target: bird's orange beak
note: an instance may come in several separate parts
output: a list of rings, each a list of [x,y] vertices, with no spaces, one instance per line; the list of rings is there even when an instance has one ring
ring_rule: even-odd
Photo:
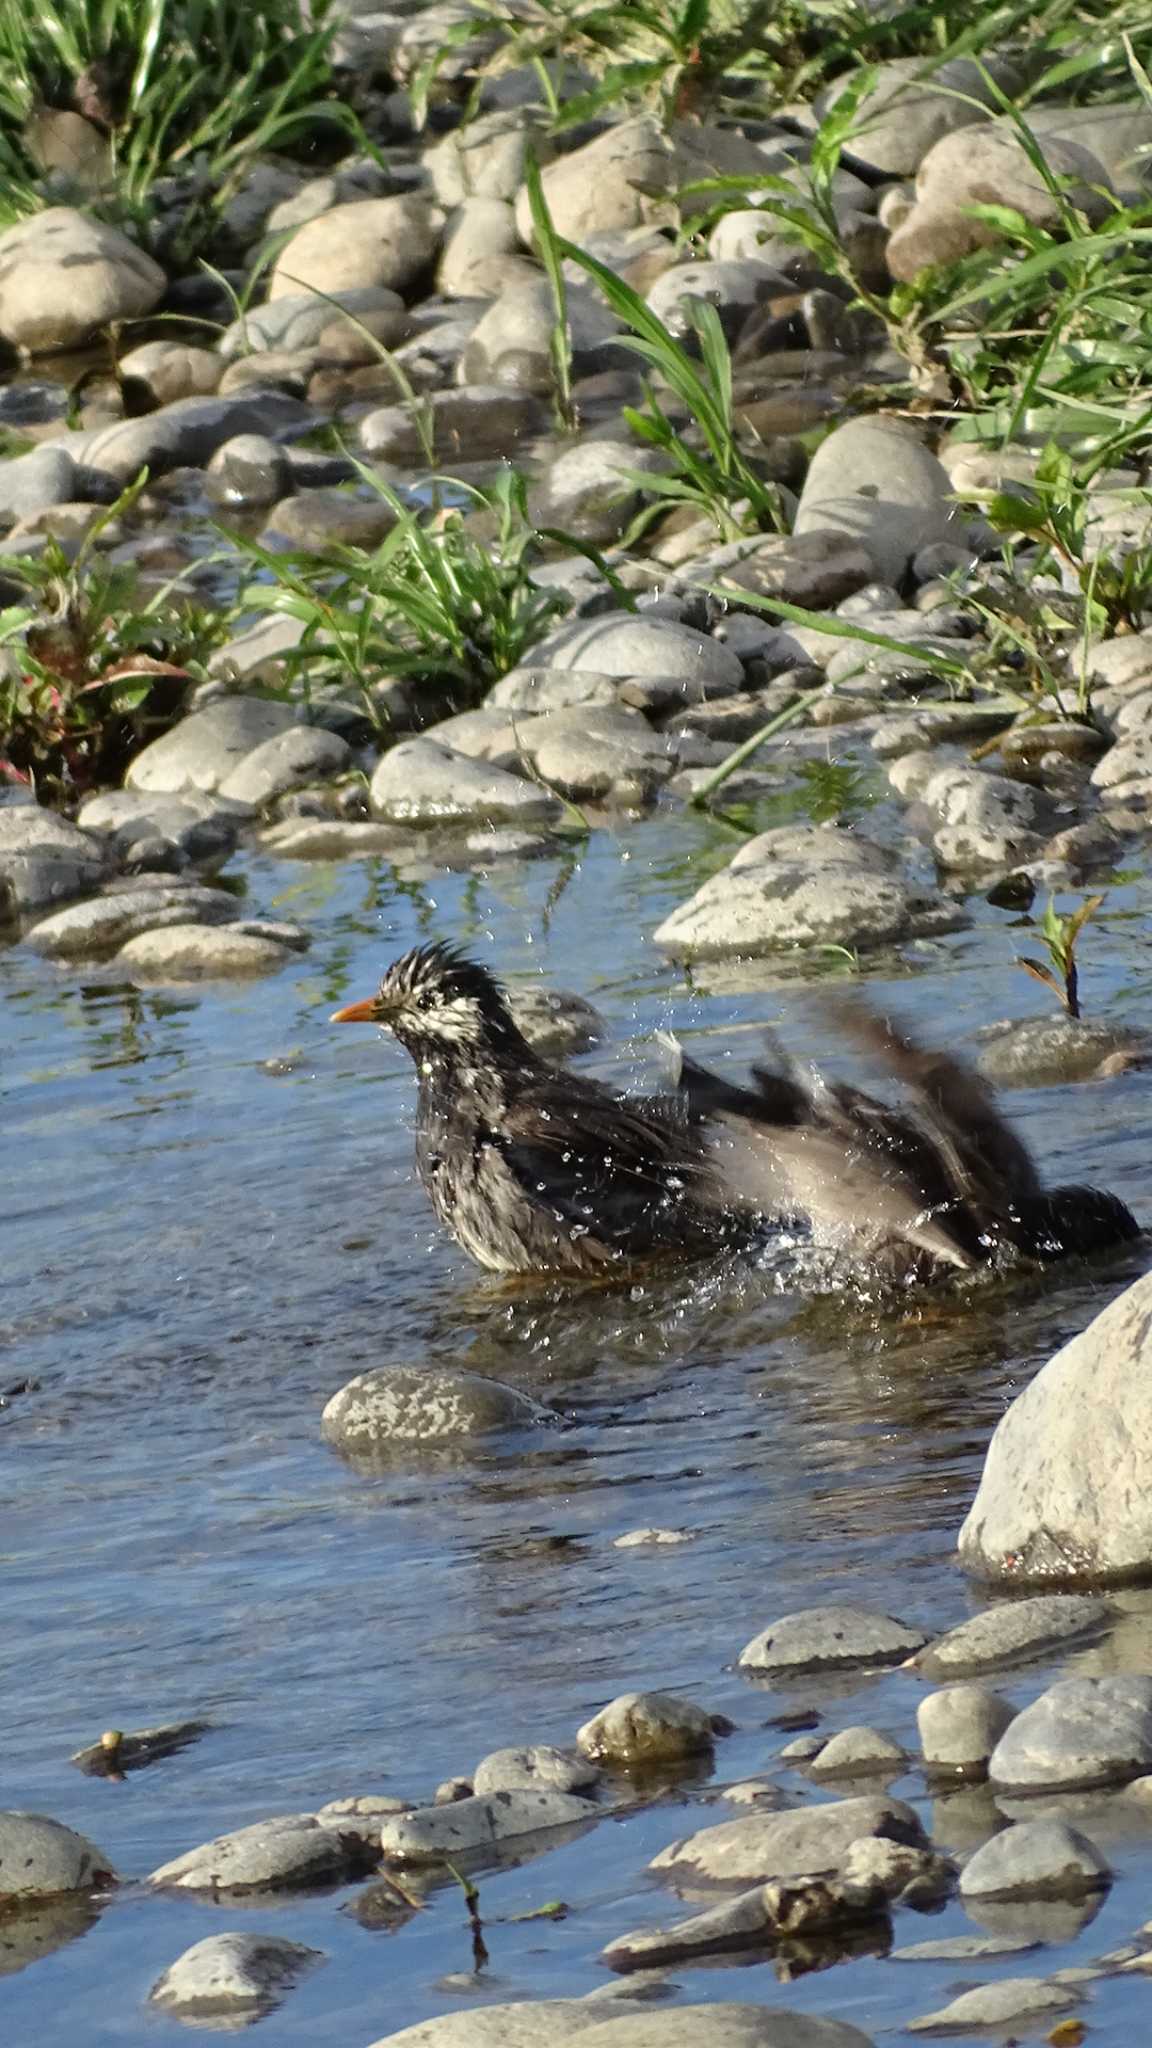
[[[332,1013],[329,1021],[337,1023],[366,1023],[378,1021],[377,1012],[377,999],[373,997],[350,1004]]]

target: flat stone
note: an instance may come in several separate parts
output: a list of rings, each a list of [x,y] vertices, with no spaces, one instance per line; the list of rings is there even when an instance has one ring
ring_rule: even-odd
[[[720,1823],[669,1845],[652,1859],[650,1869],[677,1877],[695,1875],[721,1884],[745,1883],[840,1870],[854,1842],[876,1835],[919,1848],[928,1846],[918,1818],[911,1806],[887,1796],[865,1796],[787,1812],[752,1815]]]
[[[905,2023],[907,2032],[964,2032],[981,2027],[1002,2027],[1035,2017],[1069,2010],[1081,2002],[1080,1995],[1075,1989],[1038,1978],[1008,1978],[978,1987],[962,1994],[945,2007]]]
[[[404,1866],[452,1861],[460,1855],[488,1852],[515,1838],[586,1823],[601,1817],[601,1811],[590,1800],[549,1787],[519,1787],[497,1791],[487,1796],[456,1799],[449,1804],[417,1808],[382,1822],[380,1840],[383,1861]]]
[[[560,800],[529,780],[450,752],[429,738],[403,741],[384,754],[373,775],[369,792],[375,814],[394,823],[424,827],[462,820],[562,820],[564,813]]]
[[[49,958],[64,959],[94,958],[109,954],[138,934],[177,925],[229,923],[237,918],[239,906],[235,898],[220,890],[176,885],[108,894],[61,910],[32,926],[25,934],[26,943]]]
[[[646,1927],[613,1939],[603,1951],[601,1961],[617,1972],[656,1966],[674,1967],[705,1955],[730,1951],[780,1938],[817,1939],[834,1935],[884,1914],[886,1901],[876,1886],[855,1884],[836,1877],[804,1877],[764,1884],[664,1928]]]
[[[964,520],[951,498],[952,485],[947,473],[914,429],[893,418],[870,416],[850,420],[833,430],[814,455],[803,488],[793,530],[797,537],[816,531],[836,532],[864,545],[882,578],[899,584],[914,553],[929,543],[964,540]]]
[[[511,2004],[481,2005],[420,2022],[372,2043],[372,2048],[563,2048],[577,2036],[601,2027],[614,2015],[630,2016],[635,2009],[624,1991],[608,1999],[599,1992],[585,1999],[528,2000]]]
[[[291,705],[255,696],[236,695],[219,698],[181,720],[177,725],[144,748],[133,760],[126,778],[127,786],[135,791],[178,794],[187,790],[218,791],[236,766],[264,742],[297,724],[297,713]]]
[[[1059,1681],[1018,1714],[994,1750],[988,1769],[998,1791],[1029,1793],[1124,1783],[1152,1771],[1152,1677],[1110,1676],[1098,1678],[1071,1678]]]
[[[814,527],[801,533],[758,538],[754,548],[740,543],[741,552],[718,580],[731,583],[740,589],[775,598],[812,610],[830,609],[871,581],[876,571],[870,549],[851,535]]]
[[[7,521],[23,520],[44,510],[66,504],[81,497],[77,468],[71,456],[61,449],[45,447],[0,462],[0,519]]]
[[[997,103],[992,79],[1011,96],[1019,76],[1005,60],[992,57],[990,67],[966,57],[945,59],[934,64],[921,55],[889,59],[875,66],[866,91],[855,107],[848,149],[872,169],[903,178],[916,171],[932,147],[945,136],[987,119]],[[835,105],[850,80],[842,77],[816,99],[814,109],[821,120]]]
[[[778,827],[756,836],[655,929],[654,943],[680,959],[701,960],[756,956],[799,946],[832,945],[859,947],[888,944],[957,928],[967,922],[964,911],[906,880],[893,856],[865,841],[855,829],[851,834],[834,827]]]
[[[991,1839],[975,1852],[960,1875],[961,1898],[1064,1898],[1104,1889],[1111,1883],[1111,1869],[1093,1842],[1064,1823],[1053,1820],[1019,1821]]]
[[[1113,1615],[1107,1602],[1092,1595],[1053,1594],[1000,1603],[983,1611],[925,1646],[911,1661],[920,1674],[932,1677],[966,1676],[1043,1656],[1063,1642],[1101,1632]]]
[[[715,2003],[696,2006],[681,2006],[654,2013],[635,2013],[611,2020],[585,2036],[592,2048],[872,2048],[870,2037],[848,2022],[811,2016],[787,2008],[753,2004]]]
[[[711,1750],[714,1739],[713,1721],[706,1711],[689,1702],[664,1693],[631,1692],[617,1697],[578,1730],[575,1741],[582,1754],[600,1761],[628,1765],[664,1763]]]
[[[928,1695],[917,1707],[917,1722],[925,1764],[930,1771],[965,1776],[983,1776],[991,1753],[1014,1717],[1016,1709],[997,1694],[977,1684],[955,1684]]]
[[[651,676],[679,681],[698,689],[698,694],[726,694],[742,687],[744,679],[743,663],[720,642],[677,621],[634,614],[607,614],[562,626],[533,649],[534,663],[545,668],[578,670],[616,677]]]
[[[784,1616],[750,1641],[740,1653],[739,1666],[757,1673],[793,1676],[804,1672],[876,1667],[904,1662],[925,1643],[925,1633],[879,1612],[843,1605],[828,1605],[798,1611]]]
[[[136,346],[118,357],[119,376],[144,386],[156,406],[161,406],[184,398],[213,395],[219,384],[223,364],[217,351],[174,340],[155,340]]]
[[[1040,1944],[1030,1937],[989,1934],[969,1934],[932,1939],[890,1951],[888,1960],[896,1962],[963,1962],[1031,1951]]]
[[[162,797],[128,790],[106,791],[84,801],[76,817],[83,830],[107,835],[128,869],[133,865],[133,848],[140,842],[165,841],[194,864],[216,867],[235,849],[239,833],[247,817],[247,807],[230,803],[201,792],[185,792],[181,797]]]
[[[100,473],[118,485],[127,485],[145,466],[154,478],[176,468],[202,468],[219,448],[235,436],[300,431],[313,421],[309,408],[297,398],[281,390],[248,388],[236,392],[177,401],[150,414],[68,434],[51,445],[63,447],[86,469]]]
[[[107,1889],[118,1881],[109,1859],[90,1840],[52,1817],[19,1811],[0,1811],[0,1901],[19,1901]]]
[[[187,982],[208,979],[231,979],[271,972],[291,962],[297,947],[262,933],[188,923],[180,923],[160,929],[155,928],[139,933],[120,948],[114,959],[135,978],[147,981]]]
[[[899,1744],[882,1732],[866,1726],[843,1729],[822,1745],[810,1768],[813,1775],[826,1776],[881,1773],[890,1776],[900,1775],[908,1766],[908,1756]]]
[[[183,1952],[153,1985],[148,1999],[177,2017],[203,2021],[217,2015],[256,2019],[270,2011],[302,1972],[324,1958],[321,1951],[268,1934],[224,1933],[207,1937]]]
[[[1152,1565],[1152,1378],[1147,1369],[1152,1321],[1152,1275],[1132,1284],[1047,1363],[1010,1406],[993,1434],[977,1496],[959,1535],[960,1559],[965,1568],[991,1580],[1099,1581],[1145,1574]]]
[[[313,1815],[288,1815],[269,1818],[224,1835],[191,1850],[154,1870],[147,1880],[152,1886],[202,1892],[296,1889],[356,1874],[355,1860],[337,1832],[320,1824]]]
[[[34,801],[0,805],[0,920],[41,911],[86,894],[104,879],[109,864],[106,848],[98,839],[56,814],[39,807]]]
[[[472,1775],[472,1790],[480,1798],[499,1791],[543,1788],[575,1793],[596,1784],[602,1776],[598,1766],[586,1758],[546,1745],[505,1748],[492,1752],[481,1761]]]
[[[323,781],[344,772],[352,763],[352,750],[343,739],[319,726],[295,725],[273,734],[247,754],[220,785],[220,795],[259,807],[267,804],[286,791]]]
[[[357,1375],[328,1400],[320,1420],[325,1440],[348,1452],[367,1451],[394,1443],[438,1442],[469,1437],[494,1430],[531,1426],[552,1419],[551,1412],[517,1390],[480,1375],[444,1366],[382,1367]]]
[[[350,547],[373,551],[397,525],[397,513],[382,497],[362,497],[336,487],[302,490],[279,496],[268,513],[260,538],[265,545],[287,544],[291,549],[321,553],[336,547]]]
[[[549,421],[546,409],[535,394],[498,385],[474,383],[464,389],[435,391],[418,400],[419,413],[410,401],[380,407],[366,414],[358,425],[359,446],[372,458],[407,467],[426,463],[429,436],[434,461],[470,461],[505,453],[509,447],[544,431]]]

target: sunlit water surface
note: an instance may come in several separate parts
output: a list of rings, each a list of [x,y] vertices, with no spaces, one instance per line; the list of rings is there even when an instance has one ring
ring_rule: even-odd
[[[93,1836],[129,1880],[220,1831],[370,1789],[421,1795],[505,1742],[570,1741],[577,1725],[617,1691],[649,1686],[686,1693],[738,1724],[717,1752],[713,1786],[768,1768],[785,1737],[763,1724],[786,1706],[817,1705],[830,1729],[865,1720],[913,1743],[918,1683],[905,1674],[761,1692],[731,1668],[744,1642],[784,1611],[845,1597],[942,1629],[974,1604],[950,1557],[990,1429],[1015,1390],[1142,1262],[897,1304],[797,1300],[754,1266],[688,1274],[636,1292],[502,1298],[437,1233],[411,1171],[412,1070],[392,1041],[327,1027],[334,1002],[371,991],[384,960],[420,936],[451,936],[511,977],[538,974],[596,1000],[612,1037],[587,1066],[630,1086],[649,1073],[645,1035],[670,1023],[707,1059],[754,1054],[756,1024],[773,1018],[794,1047],[844,1062],[810,985],[766,965],[692,989],[647,941],[659,917],[729,850],[717,827],[676,821],[600,832],[580,857],[421,878],[380,861],[308,868],[255,859],[244,868],[251,903],[306,923],[313,951],[278,978],[251,986],[137,993],[103,969],[57,969],[16,948],[0,956],[5,1162],[0,1384],[3,1451],[4,1733],[0,1804],[51,1813]],[[127,1886],[58,1949],[0,1984],[0,2029],[11,2048],[60,2039],[77,2048],[186,2038],[144,2003],[153,1979],[192,1940],[237,1926],[272,1929],[329,1957],[259,2028],[266,2048],[307,2041],[357,2048],[417,2019],[482,1999],[582,1993],[607,1980],[597,1954],[612,1935],[685,1910],[644,1874],[658,1846],[728,1814],[703,1775],[629,1817],[479,1882],[491,1964],[475,1982],[463,1899],[451,1884],[392,1932],[356,1918],[357,1889],[221,1906]],[[673,1973],[683,1997],[759,1999],[852,2019],[882,2037],[971,1981],[1080,1962],[1128,1936],[1147,1917],[1152,1837],[1096,1810],[1087,1817],[1122,1876],[1091,1926],[1037,1955],[962,1968],[858,1958],[779,1986],[770,1958]],[[320,1441],[320,1407],[346,1378],[377,1363],[461,1362],[530,1390],[559,1408],[562,1428],[418,1457],[366,1477]],[[1006,917],[976,902],[973,929],[872,969],[871,986],[928,1034],[959,1045],[989,1018],[1035,1010]],[[1049,1171],[1114,1187],[1152,1218],[1142,1076],[1012,1096],[1010,1110]],[[1086,980],[1097,1010],[1135,1021],[1144,1010],[1143,885],[1115,888]],[[119,1786],[80,1775],[67,1757],[101,1731],[194,1716],[214,1724],[202,1742]],[[1004,1681],[1021,1702],[1060,1670],[1152,1669],[1147,1597],[1135,1593],[1112,1641]],[[1124,1978],[1099,1987],[1085,2013],[1102,2048],[1145,2024],[1148,1985]],[[935,1811],[939,1840],[965,1848],[992,1824],[981,1798]],[[898,1945],[973,1926],[956,1903],[937,1916],[898,1915]],[[621,1552],[612,1538],[646,1524],[691,1530],[691,1545]],[[504,1922],[562,1898],[566,1920]],[[920,1803],[926,1788],[911,1774],[894,1789]]]

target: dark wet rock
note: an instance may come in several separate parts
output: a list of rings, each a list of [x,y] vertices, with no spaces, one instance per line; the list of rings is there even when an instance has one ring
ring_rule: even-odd
[[[175,849],[185,862],[212,868],[220,865],[234,849],[246,814],[244,806],[232,805],[206,794],[188,793],[180,797],[145,796],[129,790],[104,792],[85,801],[78,814],[78,823],[87,831],[109,835],[115,855],[130,872],[135,870],[134,848],[141,842],[164,842]]]
[[[309,411],[295,396],[272,389],[247,389],[239,392],[180,400],[144,417],[127,419],[72,433],[49,446],[63,446],[82,467],[124,487],[145,467],[153,478],[178,468],[203,468],[219,448],[235,436],[254,434],[262,436],[299,429],[310,421]]]
[[[1015,1715],[1016,1709],[999,1695],[977,1684],[956,1684],[927,1695],[917,1707],[917,1723],[925,1765],[930,1773],[970,1777],[984,1776],[990,1755]]]
[[[594,1006],[583,997],[572,992],[514,985],[508,992],[511,1011],[518,1028],[536,1050],[549,1058],[561,1058],[590,1049],[608,1036],[604,1020]]]
[[[225,507],[246,508],[272,506],[291,492],[293,485],[292,469],[285,448],[265,435],[242,434],[233,437],[217,449],[210,459],[207,469],[207,489]]]
[[[183,1750],[209,1731],[212,1724],[204,1720],[190,1720],[127,1732],[116,1730],[107,1731],[99,1742],[77,1752],[69,1759],[88,1776],[115,1776],[147,1767]]]
[[[1051,1360],[1012,1403],[993,1434],[976,1499],[959,1535],[960,1559],[966,1569],[988,1579],[1089,1581],[1147,1573],[1152,1564],[1152,1387],[1145,1369],[1152,1312],[1151,1274],[1131,1285]]]
[[[1020,135],[1004,120],[967,128],[937,141],[918,168],[915,205],[887,243],[887,263],[893,278],[908,283],[927,268],[957,260],[1002,238],[1003,230],[972,214],[974,204],[1007,206],[1038,229],[1057,230],[1064,218],[1063,208],[1070,205],[1098,226],[1108,213],[1110,181],[1102,166],[1079,145],[1050,141],[1045,151],[1049,181],[1040,175]],[[1059,194],[1050,180],[1059,181]]]
[[[125,780],[133,791],[180,794],[187,790],[217,792],[236,767],[262,743],[296,725],[298,714],[292,706],[262,698],[239,695],[218,698],[183,719],[180,723],[144,748],[133,760]]]
[[[137,935],[178,925],[230,923],[240,914],[236,899],[219,890],[178,883],[167,886],[119,890],[61,910],[35,924],[25,934],[27,943],[45,956],[61,960],[96,958],[112,953]]]
[[[68,206],[40,210],[0,234],[0,338],[33,354],[77,346],[116,322],[138,318],[153,309],[167,283],[160,267],[120,230]]]
[[[86,894],[103,880],[109,865],[107,849],[100,840],[59,816],[30,803],[0,806],[0,923],[19,915],[43,911]]]
[[[68,503],[81,496],[77,465],[65,450],[48,446],[0,462],[0,524],[26,519],[30,515]]]
[[[291,961],[297,948],[258,930],[240,930],[234,926],[212,927],[187,922],[142,932],[123,945],[114,958],[135,980],[183,983],[208,979],[234,979],[276,971]]]
[[[185,398],[211,395],[218,389],[222,367],[221,358],[216,351],[185,342],[172,340],[153,340],[130,350],[119,358],[118,370],[122,383],[130,380],[146,390],[155,405],[163,406]]]
[[[255,353],[270,351],[293,353],[314,348],[322,336],[340,322],[342,312],[348,316],[343,325],[348,333],[359,333],[358,323],[369,325],[377,314],[400,315],[405,305],[398,293],[381,286],[336,291],[321,298],[311,291],[288,293],[247,311],[221,334],[219,354],[228,363]]]
[[[433,392],[419,402],[419,414],[409,401],[372,410],[359,422],[360,447],[372,458],[401,465],[417,465],[427,460],[425,441],[430,434],[434,460],[472,461],[505,453],[508,448],[544,430],[548,417],[545,407],[532,392],[507,389],[497,385],[476,383],[464,388]]]
[[[865,1726],[854,1726],[840,1731],[823,1744],[810,1766],[813,1775],[823,1777],[869,1775],[899,1776],[908,1766],[908,1758],[901,1745],[881,1731]]]
[[[661,1764],[710,1751],[716,1738],[712,1716],[693,1703],[668,1694],[653,1692],[633,1692],[618,1696],[579,1729],[575,1738],[578,1749],[586,1756],[598,1761],[629,1766]]]
[[[296,1889],[358,1874],[361,1858],[359,1844],[320,1824],[313,1815],[276,1816],[218,1837],[172,1860],[152,1872],[147,1882],[156,1887],[204,1892]]]
[[[491,1851],[516,1838],[595,1821],[600,1811],[590,1800],[551,1787],[520,1787],[496,1791],[485,1797],[457,1798],[446,1804],[417,1808],[382,1823],[380,1842],[384,1862],[402,1865],[450,1862],[460,1855]]]
[[[720,959],[732,954],[759,955],[799,945],[869,946],[955,929],[966,921],[963,912],[928,890],[907,882],[895,858],[854,831],[818,826],[773,828],[748,841],[729,862],[662,922],[653,935],[656,945],[684,959]]]
[[[795,536],[832,530],[864,545],[882,577],[899,583],[915,551],[929,543],[963,539],[963,518],[951,498],[952,480],[912,427],[889,417],[861,417],[837,427],[820,446],[811,463],[794,524]]]
[[[1001,1792],[1036,1793],[1123,1783],[1152,1771],[1152,1677],[1110,1676],[1098,1678],[1069,1678],[1057,1682],[1017,1715],[992,1754],[989,1767],[992,1784]]]
[[[342,203],[304,223],[281,250],[272,269],[268,295],[270,302],[317,290],[333,296],[375,286],[405,292],[430,270],[438,243],[441,217],[426,199],[415,194]]]
[[[852,1845],[863,1838],[880,1837],[920,1849],[928,1846],[918,1817],[910,1806],[889,1796],[867,1796],[781,1813],[756,1814],[721,1823],[668,1845],[653,1858],[649,1868],[677,1879],[693,1875],[718,1883],[752,1883],[822,1871],[841,1870]]]
[[[91,1892],[109,1888],[118,1881],[111,1862],[93,1842],[52,1817],[19,1811],[0,1812],[0,1902],[22,1901],[76,1892]]]
[[[1093,1595],[1049,1594],[1001,1603],[986,1609],[928,1644],[911,1660],[918,1671],[929,1677],[962,1677],[1042,1657],[1066,1641],[1098,1635],[1114,1617],[1108,1602]]]
[[[546,1745],[498,1749],[482,1759],[472,1776],[471,1790],[478,1798],[508,1790],[554,1789],[565,1793],[585,1791],[599,1781],[601,1773],[595,1761]]]
[[[403,741],[383,756],[371,779],[370,794],[374,812],[391,823],[425,827],[465,820],[559,822],[565,813],[559,799],[534,781],[453,753],[429,737]]]
[[[1055,1015],[1003,1021],[981,1028],[976,1062],[981,1072],[1000,1086],[1032,1086],[1093,1079],[1142,1062],[1152,1056],[1152,1040],[1135,1028]]]
[[[320,1421],[325,1440],[350,1453],[367,1452],[396,1443],[436,1442],[471,1437],[488,1431],[537,1425],[552,1419],[551,1412],[517,1390],[476,1374],[449,1367],[381,1367],[356,1376],[329,1399]]]
[[[220,787],[220,795],[258,807],[265,805],[284,792],[328,779],[345,771],[352,762],[352,751],[343,739],[319,726],[289,726],[257,745],[231,772]]]
[[[903,177],[916,171],[928,153],[944,136],[985,120],[998,103],[994,83],[1011,93],[1018,77],[1009,63],[985,53],[984,59],[950,58],[931,67],[921,55],[890,59],[877,66],[866,91],[856,107],[848,146],[854,158],[890,176]],[[815,101],[815,110],[821,117],[834,105],[851,79],[841,79]]]
[[[324,1959],[321,1951],[269,1934],[225,1933],[210,1936],[182,1952],[154,1984],[148,1999],[178,2018],[201,2021],[219,2018],[256,2019],[271,2011],[303,1971]]]
[[[1073,1988],[1046,1979],[1021,1977],[1004,1979],[966,1991],[943,2008],[906,2022],[906,2031],[914,2033],[964,2033],[983,2027],[1003,2028],[1072,2009],[1081,2002],[1080,1994]]]
[[[1067,1825],[1055,1820],[1018,1821],[978,1849],[960,1875],[960,1892],[963,1899],[1028,1897],[1065,1898],[1107,1888],[1111,1881],[1110,1865],[1091,1841]]]
[[[646,1927],[613,1939],[600,1958],[611,1969],[623,1972],[653,1966],[674,1967],[702,1956],[763,1945],[780,1938],[828,1938],[886,1913],[885,1894],[875,1885],[855,1883],[842,1877],[804,1876],[795,1879],[766,1883],[664,1928]]]

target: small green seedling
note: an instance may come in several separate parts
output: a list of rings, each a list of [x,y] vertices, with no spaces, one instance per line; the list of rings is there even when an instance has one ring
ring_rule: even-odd
[[[1036,928],[1043,941],[1051,964],[1047,965],[1025,956],[1017,956],[1017,964],[1053,992],[1070,1018],[1080,1019],[1079,981],[1076,954],[1079,936],[1105,900],[1103,893],[1085,899],[1073,913],[1058,913],[1051,899]]]

